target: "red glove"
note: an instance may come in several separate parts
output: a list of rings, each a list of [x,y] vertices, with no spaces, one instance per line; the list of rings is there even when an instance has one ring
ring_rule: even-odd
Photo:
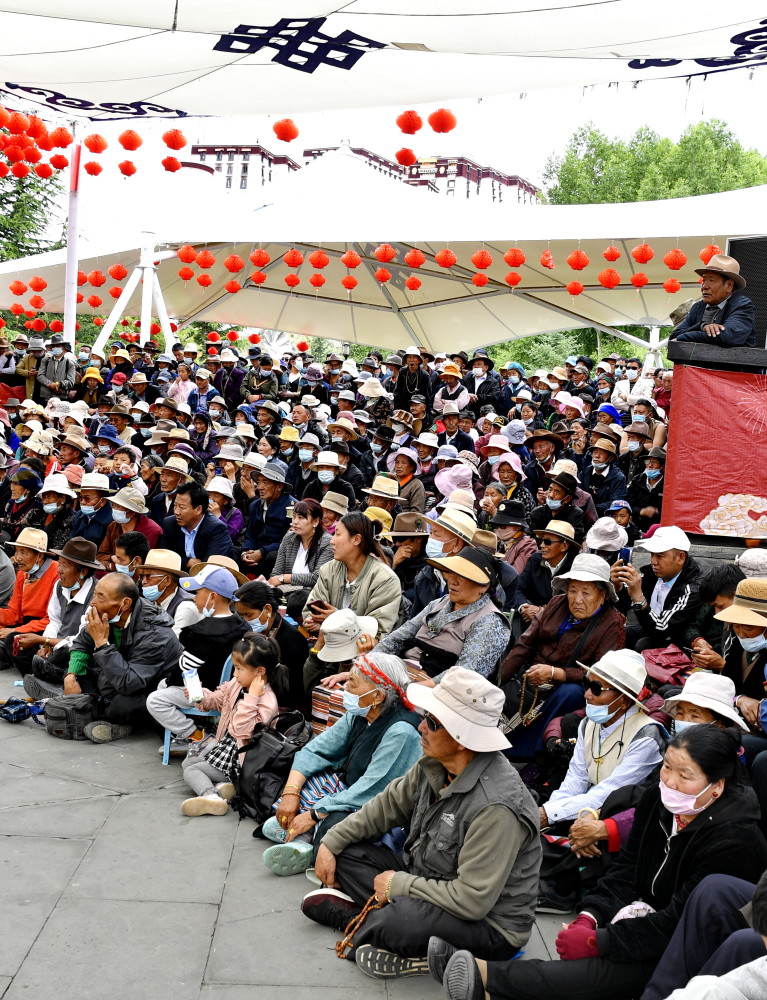
[[[574,960],[592,957],[598,957],[599,953],[596,940],[596,929],[589,920],[589,927],[577,920],[559,933],[556,940],[556,950],[562,960]]]
[[[587,913],[579,913],[575,920],[574,920],[564,929],[570,929],[577,926],[579,927],[584,926],[589,928],[595,930],[597,925],[595,919]]]

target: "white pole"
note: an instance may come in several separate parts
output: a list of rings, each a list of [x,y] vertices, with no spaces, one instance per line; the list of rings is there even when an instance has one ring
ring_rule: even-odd
[[[70,180],[68,210],[64,313],[64,338],[70,349],[74,348],[76,331],[77,303],[77,277],[79,261],[79,242],[78,219],[79,195],[79,178],[81,151],[82,146],[77,142],[73,147],[70,169]]]
[[[170,354],[173,341],[173,335],[170,326],[170,322],[163,296],[158,274],[155,270],[153,273],[153,298],[158,318],[163,332],[165,343],[165,348],[164,353]]]
[[[143,283],[140,320],[141,324],[139,343],[143,346],[150,337],[150,332],[152,309],[152,301],[155,270],[154,266],[155,248],[155,235],[151,233],[142,233],[143,238],[139,266],[141,270]]]
[[[103,353],[107,343],[118,321],[124,313],[128,303],[139,283],[142,273],[138,265],[131,273],[121,294],[112,307],[111,311],[94,344],[92,349],[98,353]]]

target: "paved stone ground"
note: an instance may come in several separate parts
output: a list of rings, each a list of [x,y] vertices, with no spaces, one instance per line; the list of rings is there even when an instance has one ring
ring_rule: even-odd
[[[425,977],[385,984],[365,978],[352,963],[339,961],[333,948],[337,935],[300,917],[299,903],[311,885],[302,875],[280,880],[260,863],[264,842],[251,839],[252,825],[234,816],[185,818],[178,807],[187,794],[177,762],[161,767],[156,736],[137,736],[109,745],[55,740],[30,720],[16,726],[0,721],[0,884],[4,901],[0,915],[0,996],[8,1000],[49,1000],[50,996],[96,1000],[111,996],[143,1000],[292,1000],[302,987],[311,987],[315,1000],[404,1000],[442,996],[438,985]],[[539,920],[526,950],[527,957],[548,958],[561,918],[547,916]],[[24,693],[13,685],[15,670],[0,674],[0,699]]]

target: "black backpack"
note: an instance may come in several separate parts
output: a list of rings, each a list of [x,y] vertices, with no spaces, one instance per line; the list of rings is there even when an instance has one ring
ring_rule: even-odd
[[[242,749],[243,759],[236,782],[237,793],[230,804],[242,818],[249,817],[258,825],[252,836],[260,837],[261,827],[272,813],[272,808],[284,785],[297,751],[307,743],[312,735],[311,725],[298,710],[279,712],[269,723],[256,726],[250,742]]]
[[[46,730],[49,734],[62,739],[73,740],[83,740],[87,738],[84,733],[85,726],[94,720],[93,697],[88,694],[73,694],[53,697],[46,700],[44,712]]]

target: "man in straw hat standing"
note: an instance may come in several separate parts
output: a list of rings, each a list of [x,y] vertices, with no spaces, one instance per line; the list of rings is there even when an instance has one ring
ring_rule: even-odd
[[[418,684],[408,685],[407,698],[425,716],[419,727],[424,756],[407,773],[325,835],[316,858],[315,871],[325,887],[306,896],[301,907],[306,917],[341,931],[374,893],[382,908],[370,912],[354,938],[352,954],[361,970],[374,979],[425,974],[429,939],[436,936],[451,944],[476,949],[487,958],[509,959],[527,942],[532,928],[540,862],[539,817],[532,797],[502,752],[509,745],[497,726],[504,702],[500,690],[474,671],[454,666],[434,689]],[[409,830],[402,855],[374,841],[400,823]]]
[[[755,307],[749,296],[744,292],[746,281],[740,274],[740,263],[732,257],[722,254],[716,254],[701,268],[695,269],[695,273],[702,277],[700,301],[693,304],[687,315],[671,333],[670,338],[683,342],[695,342],[715,344],[725,347],[743,346],[752,348],[756,346],[755,324]]]

